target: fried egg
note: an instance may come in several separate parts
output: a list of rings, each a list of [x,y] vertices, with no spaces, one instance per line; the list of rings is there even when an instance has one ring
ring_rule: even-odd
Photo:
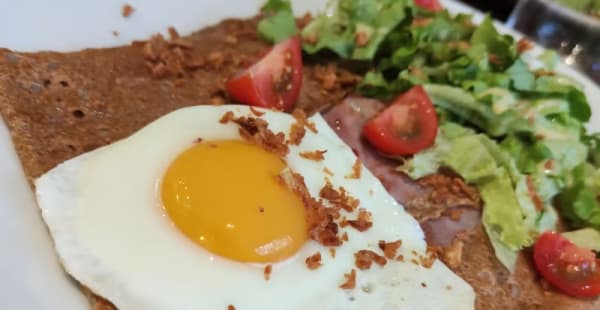
[[[242,139],[238,124],[218,122],[229,110],[236,116],[258,117],[246,106],[225,105],[188,107],[163,116],[127,138],[62,163],[35,181],[37,200],[63,265],[69,274],[120,309],[226,309],[231,304],[237,309],[470,309],[474,307],[474,293],[471,287],[438,260],[428,268],[409,262],[416,255],[425,255],[426,245],[421,227],[386,191],[380,182],[364,166],[359,178],[349,178],[357,158],[318,114],[308,119],[315,124],[316,132],[308,130],[299,145],[290,145],[288,154],[281,157]],[[349,240],[335,248],[335,255],[326,247],[308,237],[305,206],[299,195],[277,180],[276,176],[288,168],[303,177],[310,195],[318,199],[320,190],[329,181],[335,188],[342,187],[371,213],[372,228],[362,232],[350,227],[340,228],[340,233],[347,233]],[[368,270],[357,270],[354,254],[361,250],[382,251],[377,247],[380,240],[403,240],[399,253],[406,258],[404,262],[391,260],[383,267],[375,264]],[[271,131],[288,135],[295,120],[290,114],[260,109]],[[313,270],[307,269],[306,258],[318,252],[322,255],[321,266]],[[339,288],[352,269],[356,269],[356,285],[354,289]],[[310,160],[299,154],[326,149],[322,161]],[[265,266],[272,268],[269,280],[265,278]]]

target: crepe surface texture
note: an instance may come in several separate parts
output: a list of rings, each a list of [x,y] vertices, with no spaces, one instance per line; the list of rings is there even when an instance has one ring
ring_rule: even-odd
[[[43,52],[37,53],[18,53],[0,48],[0,112],[10,131],[13,142],[30,182],[63,161],[128,136],[159,117],[181,107],[199,104],[224,104],[227,100],[223,87],[225,80],[253,62],[269,46],[258,38],[256,31],[256,19],[248,20],[228,20],[184,38],[175,37],[171,40],[134,43],[130,46],[102,49],[93,49],[70,53]],[[600,309],[600,301],[577,300],[552,291],[544,291],[525,253],[520,259],[515,276],[511,277],[497,260],[480,224],[469,235],[463,248],[463,264],[453,270],[472,285],[477,293],[477,309]],[[303,87],[297,106],[310,114],[339,102],[351,92],[357,79],[342,67],[315,60],[305,65]],[[110,303],[86,289],[82,288],[95,310],[115,309]],[[323,82],[322,76],[330,72],[339,78],[332,86]]]

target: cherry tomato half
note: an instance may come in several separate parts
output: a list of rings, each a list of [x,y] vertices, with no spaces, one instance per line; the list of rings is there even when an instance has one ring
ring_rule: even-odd
[[[363,135],[376,149],[383,153],[390,155],[412,155],[431,146],[434,142],[438,129],[438,121],[436,113],[432,103],[424,89],[420,86],[416,86],[399,96],[385,109],[379,114],[367,122],[363,129]]]
[[[443,8],[439,2],[438,0],[415,0],[415,4],[420,7],[431,11],[439,11],[443,9]]]
[[[564,293],[576,297],[594,297],[600,295],[600,261],[591,250],[578,247],[564,237],[557,233],[551,232],[545,232],[539,237],[534,246],[533,258],[536,268],[546,281]]]
[[[278,109],[279,110],[290,110],[298,98],[302,82],[302,59],[300,39],[296,36],[276,44],[261,60],[227,81],[225,85],[228,94],[236,100],[249,105]]]

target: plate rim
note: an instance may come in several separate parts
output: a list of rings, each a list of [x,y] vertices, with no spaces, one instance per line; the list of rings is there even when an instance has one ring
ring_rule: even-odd
[[[25,178],[25,175],[13,143],[10,134],[4,135],[0,133],[0,148],[7,151],[12,155],[6,156],[0,155],[0,176],[9,175],[6,173],[11,173],[12,177],[22,180],[22,184],[28,184]],[[590,97],[600,98],[600,88],[588,78],[574,69],[561,62],[559,65],[561,71],[581,82],[585,85],[585,91],[591,106],[594,111],[592,115],[593,117],[589,124],[595,124],[589,129],[593,132],[600,131],[600,111],[598,105],[593,104]],[[442,0],[443,5],[447,7],[452,13],[462,12],[472,14],[477,21],[480,21],[485,14],[469,6],[452,0]],[[13,202],[7,200],[4,195],[0,195],[0,207],[9,203],[8,208],[33,208],[36,213],[40,211],[34,201],[34,196],[31,190],[28,197],[22,198],[20,202],[27,201],[19,206],[12,205]],[[510,34],[519,39],[525,36],[501,23],[495,22],[497,27],[500,32]],[[37,224],[39,229],[44,230],[48,234],[46,226],[41,219],[41,215],[38,214]],[[52,250],[52,254],[58,262],[57,256],[54,250],[54,245],[49,234],[44,237],[49,240]],[[11,279],[11,276],[0,279],[0,288],[3,285],[10,285],[13,283],[6,283],[5,279]],[[11,295],[5,296],[1,294],[3,301],[11,304]],[[10,168],[18,165],[20,173],[13,173]],[[0,117],[0,126],[7,127],[3,119]],[[541,51],[547,50],[536,44],[536,50]],[[309,6],[320,2],[318,1],[309,1]],[[4,221],[8,221],[11,219],[0,219],[0,226]],[[6,261],[4,258],[0,258],[0,264]],[[64,274],[65,278],[69,278],[69,275]],[[139,3],[133,6],[142,6]],[[48,259],[41,256],[39,259]],[[83,305],[81,309],[87,309]],[[63,307],[60,303],[56,305]],[[33,213],[30,209],[28,213]],[[591,91],[587,88],[592,87]],[[302,0],[297,0],[296,3]],[[59,266],[58,268],[63,269]]]

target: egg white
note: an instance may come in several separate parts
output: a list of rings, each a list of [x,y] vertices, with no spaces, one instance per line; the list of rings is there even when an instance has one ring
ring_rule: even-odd
[[[274,265],[270,280],[265,282],[262,266],[232,261],[215,255],[190,241],[173,225],[161,206],[159,183],[169,164],[198,138],[207,140],[241,139],[236,124],[220,124],[219,120],[226,111],[233,111],[236,116],[254,116],[246,106],[221,106],[196,106],[182,109],[166,115],[127,138],[64,162],[35,181],[38,203],[55,243],[58,254],[67,272],[95,292],[111,301],[120,309],[225,309],[230,304],[240,309],[472,309],[474,304],[474,294],[471,287],[438,261],[429,269],[409,263],[413,250],[423,254],[426,247],[423,233],[418,224],[385,190],[379,181],[363,167],[360,179],[345,178],[352,170],[356,157],[318,114],[310,118],[319,130],[317,134],[308,131],[299,146],[292,146],[286,160],[289,167],[303,176],[311,194],[316,198],[327,177],[335,187],[343,186],[354,197],[360,199],[360,206],[372,212],[373,227],[364,233],[347,227],[349,241],[337,248],[335,259],[329,255],[329,249],[313,241],[307,242],[295,256]],[[374,264],[370,270],[357,272],[357,288],[347,291],[338,287],[344,280],[344,274],[354,268],[354,253],[365,248],[379,252],[377,245],[378,240],[394,241],[403,240],[401,251],[407,259],[405,263],[392,261],[382,268]],[[267,120],[272,131],[287,133],[295,119],[288,114],[264,110],[263,119]],[[308,270],[304,259],[318,251],[322,254],[323,265],[315,270]],[[299,152],[327,149],[324,161],[317,162],[300,157]],[[326,166],[335,176],[324,175],[323,170]]]

